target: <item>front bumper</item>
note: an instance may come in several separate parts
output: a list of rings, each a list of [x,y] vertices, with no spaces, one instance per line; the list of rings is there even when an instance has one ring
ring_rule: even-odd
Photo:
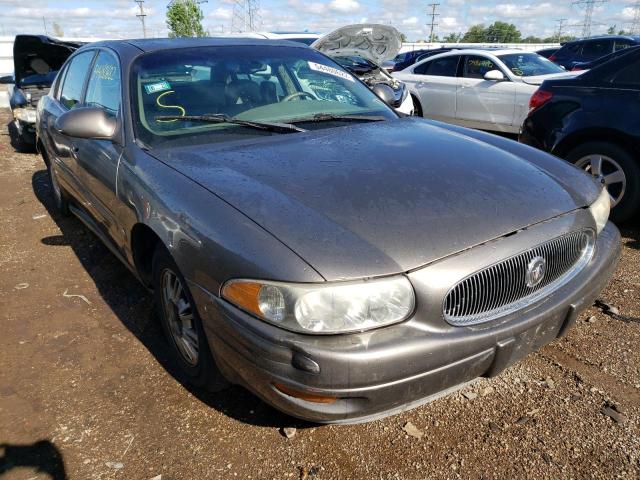
[[[418,309],[414,317],[400,324],[356,334],[323,336],[307,335],[285,331],[249,316],[219,298],[194,285],[192,289],[201,315],[207,336],[218,366],[229,380],[242,385],[276,408],[293,416],[320,423],[353,423],[371,420],[412,408],[447,393],[480,376],[494,376],[511,364],[565,333],[581,310],[591,305],[612,274],[620,254],[620,234],[611,222],[598,236],[593,257],[582,271],[548,296],[523,310],[486,324],[455,328],[446,323],[418,317],[434,314]],[[333,403],[319,403],[294,397],[276,388],[274,384],[313,395],[338,397]],[[408,274],[416,288],[419,306],[425,274],[418,271]],[[524,233],[532,237],[554,227],[554,222],[550,224]],[[565,219],[564,223],[575,225],[575,220]],[[486,249],[496,250],[494,244]]]

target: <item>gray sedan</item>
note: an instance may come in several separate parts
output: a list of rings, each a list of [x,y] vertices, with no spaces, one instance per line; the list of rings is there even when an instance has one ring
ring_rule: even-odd
[[[586,173],[545,153],[496,136],[416,118],[401,118],[357,79],[323,54],[298,44],[254,39],[174,39],[102,42],[83,46],[66,61],[51,90],[38,104],[37,141],[48,169],[58,210],[78,216],[154,294],[159,316],[175,358],[193,384],[217,390],[230,382],[243,385],[270,404],[294,416],[319,422],[363,422],[415,406],[480,376],[493,376],[528,353],[562,335],[607,283],[619,255],[620,234],[610,222],[608,193]]]

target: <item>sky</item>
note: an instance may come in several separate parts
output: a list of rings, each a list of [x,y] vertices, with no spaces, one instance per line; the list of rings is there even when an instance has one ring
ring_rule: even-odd
[[[427,4],[435,1],[397,0],[260,0],[261,31],[307,31],[317,33],[326,33],[345,24],[367,22],[391,24],[405,34],[410,41],[427,38],[428,34]],[[0,36],[24,33],[52,33],[56,22],[66,37],[87,38],[142,38],[141,24],[136,15],[139,6],[132,0],[74,0],[62,1],[32,0],[0,0]],[[572,4],[571,0],[562,0],[533,2],[525,0],[434,0],[440,2],[437,12],[435,33],[442,36],[452,32],[465,32],[470,25],[481,23],[487,25],[497,20],[514,23],[524,35],[552,36],[557,30],[557,19],[567,18],[563,32],[580,36],[585,7]],[[629,28],[634,13],[632,5],[638,0],[612,0],[594,6],[592,34],[604,33],[613,24],[618,29]],[[231,29],[234,4],[238,0],[209,0],[201,5],[204,15],[204,27],[212,34],[229,33]],[[167,1],[145,0],[148,36],[167,36],[165,17]]]

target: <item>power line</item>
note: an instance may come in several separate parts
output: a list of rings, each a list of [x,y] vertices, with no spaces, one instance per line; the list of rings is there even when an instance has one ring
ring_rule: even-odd
[[[630,6],[633,8],[634,14],[630,29],[630,33],[633,35],[639,35],[640,33],[640,1]]]
[[[572,5],[583,6],[585,7],[585,15],[584,19],[583,24],[573,25],[577,27],[582,27],[582,37],[587,37],[591,36],[591,31],[592,19],[594,8],[596,4],[601,4],[606,3],[610,0],[577,0],[572,3]]]
[[[145,0],[133,0],[138,4],[140,12],[140,13],[135,16],[140,19],[142,26],[143,34],[143,38],[147,38],[147,33],[145,19],[146,15],[144,11],[144,4]]]
[[[254,31],[258,29],[261,22],[260,14],[259,13],[260,7],[259,0],[234,0],[231,30],[234,32],[243,32]]]
[[[434,38],[434,27],[438,25],[438,23],[435,23],[435,17],[441,15],[434,12],[436,12],[436,8],[441,4],[438,3],[432,3],[427,5],[432,8],[431,9],[431,13],[426,13],[428,14],[426,15],[431,17],[431,22],[427,24],[430,28],[429,42],[433,44]]]

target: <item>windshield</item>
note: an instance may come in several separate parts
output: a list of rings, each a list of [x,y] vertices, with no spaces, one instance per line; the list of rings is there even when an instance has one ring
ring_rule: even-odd
[[[566,72],[562,68],[555,64],[551,61],[535,53],[515,53],[513,54],[498,55],[498,57],[514,75],[524,77],[562,73]]]
[[[304,47],[255,46],[234,46],[204,47],[162,51],[146,54],[137,59],[132,69],[132,86],[136,135],[148,146],[174,144],[221,142],[278,133],[249,128],[245,125],[159,118],[173,116],[223,115],[238,120],[258,122],[285,123],[310,119],[311,126],[299,124],[306,129],[325,128],[338,125],[334,122],[311,122],[319,114],[360,116],[381,116],[388,119],[398,118],[393,111],[351,74],[315,50]]]

